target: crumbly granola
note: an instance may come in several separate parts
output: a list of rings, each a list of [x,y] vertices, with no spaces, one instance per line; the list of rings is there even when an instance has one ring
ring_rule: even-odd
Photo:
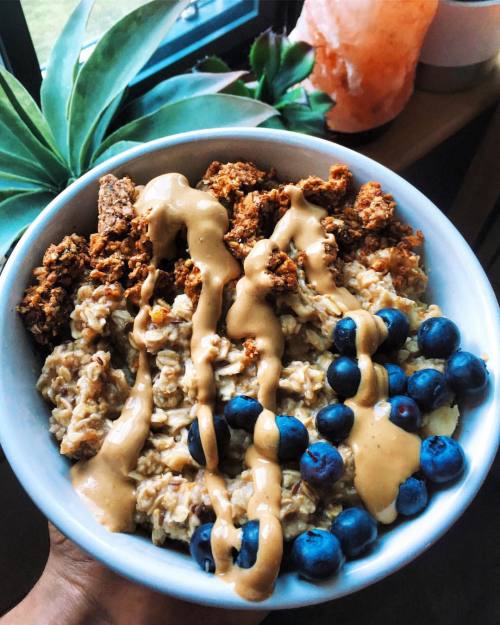
[[[98,451],[111,424],[120,413],[136,371],[138,352],[130,336],[142,283],[147,274],[152,252],[145,217],[134,214],[135,184],[129,179],[106,175],[100,181],[97,231],[89,240],[72,234],[48,249],[19,308],[28,329],[40,344],[58,343],[47,357],[38,384],[39,390],[51,406],[50,429],[59,442],[61,452],[71,458],[91,457]],[[187,542],[195,528],[214,517],[203,477],[204,471],[189,454],[186,434],[195,414],[196,382],[190,350],[193,316],[201,291],[201,273],[189,256],[183,232],[178,241],[179,257],[160,266],[144,334],[153,380],[153,412],[149,435],[132,476],[137,485],[136,521],[151,532],[152,541],[159,545],[170,539]],[[396,218],[394,199],[372,181],[355,191],[350,170],[344,165],[332,165],[327,181],[312,175],[298,182],[308,200],[325,208],[328,214],[322,222],[325,233],[335,235],[323,251],[337,282],[356,296],[361,307],[373,312],[392,305],[407,313],[412,333],[396,357],[408,374],[426,366],[443,368],[443,361],[425,359],[419,352],[414,333],[423,319],[440,314],[439,308],[419,300],[427,281],[418,251],[424,238]],[[336,356],[332,348],[332,335],[339,313],[330,296],[318,294],[305,279],[304,254],[292,248],[289,253],[275,252],[267,267],[275,285],[270,300],[281,322],[285,343],[277,411],[297,416],[308,429],[311,442],[320,439],[314,423],[318,409],[338,400],[326,381],[326,370]],[[250,162],[222,163],[212,162],[198,186],[216,196],[228,210],[229,228],[224,241],[235,258],[242,262],[257,241],[269,235],[290,204],[275,171],[265,171]],[[285,540],[311,527],[328,527],[344,506],[358,501],[353,482],[355,468],[351,449],[343,443],[338,447],[346,465],[344,475],[325,496],[301,481],[297,462],[283,466],[281,516]],[[225,334],[224,316],[234,299],[234,281],[225,287],[222,319],[212,347],[218,411],[236,394],[257,397],[258,350],[254,340],[232,341]],[[248,432],[233,430],[229,450],[221,468],[226,478],[236,524],[247,521],[247,505],[253,491],[251,473],[244,464],[244,454],[251,441]],[[424,416],[424,431],[451,434],[458,420],[457,407],[446,407]]]

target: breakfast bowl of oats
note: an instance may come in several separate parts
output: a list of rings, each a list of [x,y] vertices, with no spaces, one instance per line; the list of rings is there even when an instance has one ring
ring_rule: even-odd
[[[268,129],[225,129],[183,134],[142,145],[99,165],[58,196],[29,228],[7,263],[0,282],[0,433],[4,452],[25,489],[48,518],[82,548],[118,572],[145,585],[186,600],[227,607],[277,609],[322,602],[355,591],[399,569],[441,537],[475,496],[493,460],[498,440],[496,380],[499,348],[498,308],[489,283],[470,249],[448,220],[424,196],[393,172],[349,149],[319,139]]]

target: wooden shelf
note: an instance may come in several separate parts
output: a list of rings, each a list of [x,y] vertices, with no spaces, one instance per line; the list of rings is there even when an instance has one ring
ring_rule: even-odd
[[[360,147],[358,151],[380,162],[393,170],[402,170],[422,157],[455,133],[486,109],[497,101],[500,95],[500,54],[496,66],[485,81],[466,91],[442,94],[416,90],[406,107],[382,136],[372,143]]]

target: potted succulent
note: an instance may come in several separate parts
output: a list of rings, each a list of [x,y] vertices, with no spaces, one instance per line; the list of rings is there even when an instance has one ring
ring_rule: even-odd
[[[417,74],[417,85],[421,88],[432,91],[455,91],[467,88],[477,83],[487,75],[495,64],[497,55],[500,49],[500,0],[440,0],[436,15],[427,33],[420,56]]]

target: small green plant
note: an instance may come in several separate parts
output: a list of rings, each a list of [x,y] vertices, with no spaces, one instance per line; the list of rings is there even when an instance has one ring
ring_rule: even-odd
[[[264,126],[285,129],[321,136],[325,134],[325,115],[332,107],[334,103],[327,93],[317,90],[308,92],[301,86],[295,86],[309,76],[315,64],[315,50],[310,44],[301,41],[293,42],[286,36],[267,30],[258,37],[251,46],[249,57],[250,66],[255,77],[255,83],[244,83],[240,78],[222,91],[226,93],[256,99],[271,105],[280,113],[259,125]],[[195,70],[209,72],[230,72],[230,68],[223,60],[215,56],[209,56],[198,64]]]
[[[291,43],[286,37],[268,31],[259,37],[252,46],[249,60],[258,82],[246,85],[241,78],[247,72],[233,71],[213,56],[193,72],[165,80],[143,95],[127,102],[128,86],[152,55],[186,6],[189,0],[155,0],[139,7],[114,24],[100,39],[84,64],[79,62],[87,21],[95,0],[80,0],[53,47],[41,88],[41,109],[15,77],[0,66],[0,257],[6,253],[13,242],[42,209],[65,187],[96,164],[142,142],[185,131],[226,126],[271,126],[321,135],[324,127],[324,113],[333,105],[327,95],[316,92],[308,95],[301,87],[290,89],[309,74],[314,64],[314,51],[307,43]]]

